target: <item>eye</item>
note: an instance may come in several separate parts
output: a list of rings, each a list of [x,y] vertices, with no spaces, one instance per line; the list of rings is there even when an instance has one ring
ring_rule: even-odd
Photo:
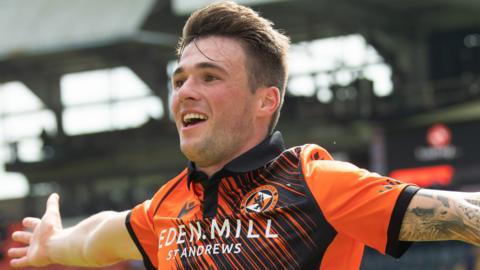
[[[208,74],[204,76],[204,81],[207,82],[211,82],[219,79],[217,77],[213,75]]]
[[[173,81],[173,85],[174,89],[178,89],[178,88],[182,87],[183,83],[184,85],[185,80],[181,79],[176,79]]]

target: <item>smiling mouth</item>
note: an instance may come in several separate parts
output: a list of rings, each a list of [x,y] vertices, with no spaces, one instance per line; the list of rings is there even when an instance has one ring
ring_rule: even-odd
[[[192,126],[205,121],[209,118],[205,115],[197,113],[187,113],[189,114],[185,114],[182,119],[183,126],[186,127]]]

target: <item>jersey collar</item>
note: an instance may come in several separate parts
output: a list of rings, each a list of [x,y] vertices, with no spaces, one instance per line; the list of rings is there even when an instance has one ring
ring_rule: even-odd
[[[277,131],[270,135],[257,145],[228,163],[224,166],[222,170],[214,174],[215,175],[229,173],[227,172],[236,173],[242,173],[258,169],[271,161],[281,154],[285,149],[285,147],[282,135],[279,131]],[[204,174],[201,172],[196,170],[195,163],[190,161],[188,167],[188,186],[190,186],[191,182],[199,178],[203,179],[206,177],[198,177],[198,174]]]

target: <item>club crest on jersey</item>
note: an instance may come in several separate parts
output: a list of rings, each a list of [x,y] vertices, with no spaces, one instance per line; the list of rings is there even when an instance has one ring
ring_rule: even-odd
[[[257,188],[247,193],[240,203],[240,208],[243,213],[259,213],[263,212],[268,211],[274,208],[278,200],[278,191],[274,186],[270,185],[265,185]]]

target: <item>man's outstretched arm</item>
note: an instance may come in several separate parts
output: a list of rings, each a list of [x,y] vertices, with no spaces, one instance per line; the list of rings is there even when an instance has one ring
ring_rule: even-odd
[[[12,258],[10,262],[13,267],[36,266],[43,266],[51,264],[57,264],[81,266],[101,266],[111,264],[128,259],[141,259],[141,255],[129,235],[124,222],[128,212],[119,212],[109,211],[101,212],[86,219],[71,228],[63,229],[59,209],[59,198],[57,194],[51,194],[47,202],[47,207],[44,215],[41,219],[28,217],[23,220],[23,224],[29,231],[17,231],[12,234],[13,240],[27,245],[19,248],[11,248],[7,254]]]
[[[426,241],[449,240],[458,240],[480,246],[480,193],[453,192],[436,190],[421,189],[412,199],[405,214],[401,228],[399,239],[403,241]]]

